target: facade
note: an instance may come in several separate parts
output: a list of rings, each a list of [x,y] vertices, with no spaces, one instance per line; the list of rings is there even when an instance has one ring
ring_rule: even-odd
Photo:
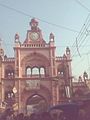
[[[44,39],[42,34],[42,30],[38,27],[38,21],[34,19],[31,19],[30,26],[30,30],[27,30],[26,38],[23,42],[22,44],[20,41],[19,34],[15,34],[14,56],[15,57],[11,58],[10,58],[5,55],[2,46],[0,49],[0,86],[1,92],[0,96],[1,102],[2,103],[8,107],[12,107],[20,112],[28,112],[29,110],[34,111],[38,108],[42,110],[51,105],[55,105],[58,104],[66,99],[69,99],[72,92],[71,90],[72,84],[71,60],[71,58],[70,49],[67,47],[64,55],[59,57],[55,56],[56,49],[55,45],[55,41],[53,33],[50,33],[49,40],[48,44]]]

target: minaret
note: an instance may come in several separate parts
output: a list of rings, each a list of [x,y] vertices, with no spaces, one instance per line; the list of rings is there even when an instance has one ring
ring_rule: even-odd
[[[20,50],[17,48],[20,48],[21,42],[20,44],[19,35],[17,32],[15,35],[15,45],[14,49],[15,57],[15,68],[16,66],[15,71],[15,77],[19,77],[19,66],[20,68],[19,63],[20,65],[19,61],[20,57],[20,52],[19,54]]]
[[[50,46],[53,47],[54,45],[54,41],[55,43],[54,38],[54,34],[52,33],[50,33],[49,40]]]
[[[20,47],[20,45],[19,34],[17,32],[15,35],[15,47]]]
[[[69,47],[67,47],[66,50],[66,54],[68,63],[69,71],[69,75],[71,78],[72,74],[71,63],[72,59],[71,61],[71,55]]]
[[[68,68],[68,76],[70,84],[70,98],[72,95],[73,90],[72,83],[72,72],[71,61],[72,61],[71,57],[71,53],[69,47],[67,47],[66,50],[67,61],[68,65],[67,64]]]
[[[56,48],[54,44],[54,34],[52,33],[50,33],[49,40],[50,53],[50,57],[51,69],[51,74],[52,78],[54,76],[56,76],[56,71],[55,66],[56,68],[55,63],[55,50]]]

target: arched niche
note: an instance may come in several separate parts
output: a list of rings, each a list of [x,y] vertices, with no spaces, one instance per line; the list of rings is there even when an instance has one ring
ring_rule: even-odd
[[[40,113],[46,111],[48,106],[46,99],[41,95],[39,94],[34,94],[28,98],[26,102],[26,112],[27,114],[30,113],[34,112],[35,114],[35,112]]]
[[[8,65],[6,66],[5,67],[5,77],[8,78],[14,78],[15,74],[15,71],[13,66],[12,65]]]
[[[27,105],[30,103],[31,104],[33,100],[33,98],[31,97],[35,96],[33,97],[38,96],[39,96],[41,101],[43,101],[40,103],[43,103],[44,102],[46,106],[47,104],[47,106],[52,104],[52,93],[51,92],[46,86],[40,85],[40,89],[32,89],[28,90],[24,89],[23,90],[21,94],[21,101],[22,105],[21,103],[22,109],[26,109],[27,112]],[[23,100],[23,98],[24,98],[24,99]],[[29,102],[29,100],[30,100],[30,101]],[[37,104],[38,104],[38,103],[37,102]],[[29,106],[28,105],[28,107],[29,107]]]
[[[36,73],[41,74],[39,75],[44,74],[46,75],[50,73],[48,72],[49,70],[50,63],[47,57],[39,53],[32,53],[26,56],[21,60],[22,74],[25,75],[28,68],[29,72],[32,72],[33,74],[33,71],[37,70]]]

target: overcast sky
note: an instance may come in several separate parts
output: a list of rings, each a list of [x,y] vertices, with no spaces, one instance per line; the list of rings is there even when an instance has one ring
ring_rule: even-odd
[[[82,75],[84,71],[88,72],[89,75],[90,73],[90,43],[89,26],[90,18],[89,14],[90,10],[89,11],[90,5],[90,0],[0,0],[0,37],[2,40],[3,47],[5,50],[5,54],[7,54],[7,56],[14,56],[13,48],[14,42],[14,37],[15,33],[19,33],[20,37],[20,41],[23,42],[25,39],[27,30],[30,29],[29,23],[32,18],[34,17],[38,19],[40,29],[42,30],[43,36],[47,43],[49,42],[49,34],[52,32],[55,36],[55,44],[57,48],[56,51],[56,56],[62,56],[64,53],[67,46],[69,46],[71,51],[72,57],[72,63],[73,75],[77,76]],[[83,26],[84,31],[85,30],[84,26],[88,32],[88,34],[87,35],[83,33],[81,35],[80,31]],[[78,38],[78,35],[81,37],[82,38]],[[80,40],[82,42],[79,44]],[[88,26],[84,25],[88,24]],[[77,37],[78,39],[76,40]]]

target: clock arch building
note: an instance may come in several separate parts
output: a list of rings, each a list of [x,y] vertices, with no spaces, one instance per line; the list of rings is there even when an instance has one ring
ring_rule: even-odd
[[[70,95],[72,91],[70,90],[71,84],[71,79],[72,75],[71,70],[71,60],[70,49],[67,47],[64,55],[59,57],[55,57],[55,50],[56,50],[54,37],[53,33],[50,33],[49,40],[47,44],[42,35],[42,31],[38,26],[38,21],[34,19],[31,19],[30,26],[30,30],[27,30],[26,38],[23,42],[22,44],[20,41],[19,34],[15,34],[15,41],[14,50],[15,56],[12,58],[7,57],[4,53],[4,52],[3,48],[0,48],[0,55],[1,53],[0,62],[0,86],[1,92],[0,96],[2,103],[6,104],[6,107],[13,107],[13,109],[20,112],[25,112],[23,113],[30,111],[32,112],[37,110],[38,107],[38,111],[46,109],[49,106],[58,104],[63,101],[70,98]]]

